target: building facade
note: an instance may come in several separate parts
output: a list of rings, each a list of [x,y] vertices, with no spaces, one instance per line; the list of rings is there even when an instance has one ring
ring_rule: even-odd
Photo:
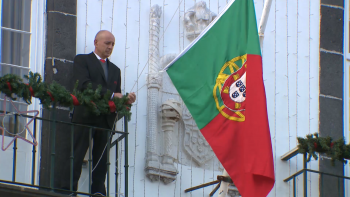
[[[128,190],[129,196],[161,197],[166,196],[208,196],[215,186],[208,187],[188,193],[184,193],[185,189],[216,180],[216,176],[222,174],[223,168],[199,131],[166,73],[158,72],[186,47],[211,20],[217,16],[227,3],[227,0],[144,0],[140,1],[124,0],[0,0],[1,20],[0,74],[14,73],[20,75],[26,74],[29,70],[40,73],[48,83],[56,81],[65,86],[69,91],[73,88],[71,79],[74,55],[84,53],[91,53],[94,49],[93,40],[98,30],[109,30],[115,35],[116,43],[110,60],[122,70],[122,93],[133,92],[137,93],[137,100],[131,111],[133,115],[129,124],[129,169]],[[349,76],[350,55],[349,42],[349,2],[340,0],[273,0],[269,14],[262,47],[263,69],[276,178],[275,186],[268,197],[293,196],[293,183],[282,181],[303,168],[303,155],[298,155],[287,161],[282,161],[281,156],[295,148],[297,144],[297,137],[317,132],[322,136],[332,136],[335,140],[343,136],[349,143]],[[50,123],[44,123],[37,126],[39,131],[37,137],[39,141],[36,163],[35,183],[47,187],[50,179]],[[338,196],[338,187],[342,196],[350,196],[349,182],[328,177],[321,178],[318,174],[307,173],[308,196]],[[32,165],[31,157],[32,151],[26,143],[18,141],[18,168],[22,170],[15,175],[18,181],[29,183],[32,179],[30,172]],[[60,164],[64,153],[70,150],[68,135],[69,128],[57,125],[56,137],[56,180],[60,179]],[[345,176],[349,176],[349,166],[338,163],[333,167],[328,159],[324,158],[317,161],[313,160],[306,164],[308,168]],[[120,158],[117,165],[111,162],[113,177],[117,166],[119,177],[118,185],[121,197],[124,195],[124,157],[125,151],[123,141],[118,147]],[[0,179],[11,180],[12,172],[12,164],[0,159]],[[42,108],[36,99],[32,105],[17,103],[25,108],[40,110],[42,117],[50,118],[50,112]],[[88,168],[84,166],[79,184],[79,191],[87,191]],[[264,4],[264,0],[254,0],[257,20],[260,21]],[[69,109],[59,108],[57,112],[57,119],[69,122]],[[296,182],[297,196],[303,196],[303,180],[300,176]],[[7,151],[0,151],[0,158],[13,159],[13,151],[10,147]],[[115,179],[111,178],[110,196],[115,196]],[[236,189],[231,186],[229,196],[238,196]],[[115,161],[115,149],[111,149],[111,161]],[[118,130],[123,130],[123,121],[117,123]],[[12,136],[6,136],[6,140],[10,140]]]

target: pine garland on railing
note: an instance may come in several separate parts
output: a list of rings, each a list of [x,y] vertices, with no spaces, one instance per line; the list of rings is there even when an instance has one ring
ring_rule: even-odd
[[[307,160],[308,163],[311,159],[311,156],[317,160],[318,158],[317,154],[324,154],[328,157],[330,157],[333,165],[336,160],[340,161],[344,163],[348,162],[344,159],[350,159],[350,144],[345,144],[345,142],[343,138],[341,138],[335,141],[330,137],[319,137],[318,133],[314,133],[316,134],[310,134],[306,136],[306,138],[299,137],[297,138],[299,143],[298,145],[298,149],[300,153],[309,153]]]
[[[117,111],[119,116],[127,116],[130,121],[131,114],[130,109],[132,105],[127,104],[128,98],[126,95],[121,98],[115,98],[111,101],[108,95],[111,92],[107,92],[106,96],[102,97],[100,93],[101,91],[101,85],[94,91],[91,84],[82,92],[77,90],[78,80],[76,83],[73,92],[71,93],[64,87],[54,81],[50,84],[43,82],[40,74],[29,72],[29,75],[25,75],[24,78],[28,80],[28,84],[23,83],[23,79],[18,76],[13,74],[7,74],[0,78],[0,91],[13,100],[21,98],[28,104],[31,104],[32,97],[38,98],[43,106],[44,107],[49,109],[53,103],[60,106],[72,108],[78,105],[85,105],[92,113],[96,115],[114,113]]]

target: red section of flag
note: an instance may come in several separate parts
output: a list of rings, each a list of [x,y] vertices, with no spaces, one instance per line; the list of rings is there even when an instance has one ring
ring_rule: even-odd
[[[275,182],[273,156],[268,122],[265,92],[262,75],[262,63],[261,56],[257,55],[247,55],[247,68],[246,72],[247,76],[246,105],[244,113],[245,117],[245,121],[241,122],[233,121],[226,118],[219,114],[209,123],[205,127],[201,129],[203,135],[211,146],[216,155],[232,179],[234,183],[243,197],[266,197],[273,187]],[[231,116],[234,112],[227,109],[223,109]]]

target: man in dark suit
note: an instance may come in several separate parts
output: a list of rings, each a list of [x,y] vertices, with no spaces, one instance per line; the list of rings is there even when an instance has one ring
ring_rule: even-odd
[[[73,73],[73,81],[79,81],[78,88],[79,90],[83,90],[91,83],[94,90],[100,85],[102,85],[101,96],[105,96],[107,94],[107,90],[110,90],[109,98],[117,97],[121,98],[121,73],[119,68],[114,64],[108,60],[113,50],[115,42],[115,38],[111,32],[104,30],[98,32],[94,40],[95,50],[89,54],[82,54],[78,55],[74,58]],[[107,143],[111,138],[111,134],[105,131],[93,129],[92,133],[93,143],[92,157],[93,165],[91,193],[106,196],[105,182],[107,167],[107,152],[106,147]],[[75,129],[74,136],[74,151],[73,190],[76,191],[81,172],[83,160],[89,146],[89,127],[80,127]],[[112,129],[115,123],[117,113],[102,115],[97,116],[90,113],[88,111],[84,106],[76,106],[73,113],[72,122],[107,129]],[[69,190],[70,186],[69,176],[70,172],[70,162],[66,162],[61,183],[61,188]],[[129,102],[131,105],[136,99],[135,93],[128,94]]]

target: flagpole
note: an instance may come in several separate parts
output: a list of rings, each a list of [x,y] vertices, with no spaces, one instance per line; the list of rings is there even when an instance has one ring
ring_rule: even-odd
[[[219,191],[219,196],[217,197],[226,197],[228,192],[229,185],[230,183],[222,181],[221,180]],[[226,170],[224,168],[223,175],[223,176],[228,177],[229,177],[229,176]]]
[[[268,18],[270,9],[271,8],[272,0],[266,0],[264,6],[261,19],[260,22],[258,31],[260,44],[261,49],[263,48],[263,44],[264,34]],[[222,181],[221,182],[219,190],[219,196],[217,197],[227,197],[228,190],[229,186],[230,183]],[[230,177],[229,176],[226,170],[224,168],[223,175],[224,176]]]
[[[266,0],[264,6],[263,10],[262,15],[259,26],[259,30],[258,32],[259,34],[259,38],[261,50],[263,48],[263,44],[264,34],[268,18],[270,9],[271,7],[272,0]]]

